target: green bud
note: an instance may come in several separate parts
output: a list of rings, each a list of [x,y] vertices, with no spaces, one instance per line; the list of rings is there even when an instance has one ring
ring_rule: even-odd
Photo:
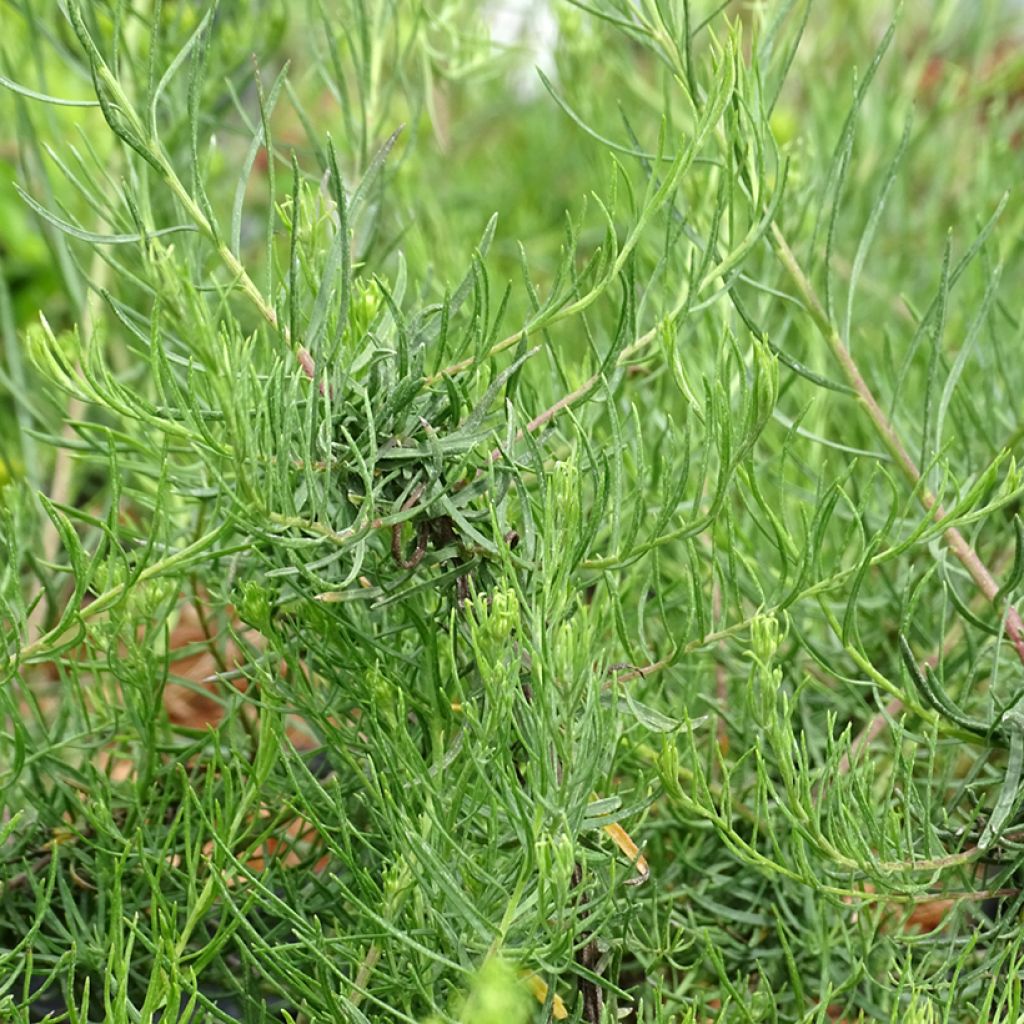
[[[780,633],[778,623],[774,616],[768,615],[758,615],[753,621],[751,627],[751,636],[752,652],[757,660],[767,665],[774,660],[780,641]]]
[[[254,582],[247,582],[242,585],[241,599],[235,603],[241,620],[254,627],[263,635],[271,635],[274,631],[271,618],[270,594],[267,589]]]
[[[674,738],[670,736],[664,736],[662,740],[662,749],[657,759],[656,764],[660,780],[666,792],[673,796],[682,797],[683,793],[679,780],[679,754],[677,745]]]

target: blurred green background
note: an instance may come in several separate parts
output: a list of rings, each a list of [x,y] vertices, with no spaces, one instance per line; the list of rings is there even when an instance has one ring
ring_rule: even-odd
[[[519,242],[525,246],[537,281],[554,272],[567,209],[578,216],[591,189],[600,188],[611,173],[606,151],[581,131],[571,132],[533,67],[540,65],[588,122],[617,140],[625,136],[624,118],[609,97],[628,110],[651,86],[639,50],[633,74],[603,63],[593,17],[566,2],[399,4],[404,19],[426,19],[432,48],[415,63],[380,68],[376,107],[366,114],[373,138],[344,113],[346,98],[307,56],[310,47],[326,57],[334,44],[318,31],[314,5],[242,0],[220,10],[216,50],[221,94],[205,124],[216,141],[208,160],[231,165],[241,160],[248,143],[247,122],[258,116],[252,69],[258,68],[266,89],[289,59],[290,86],[318,118],[317,130],[331,135],[355,175],[392,130],[404,125],[394,153],[387,206],[371,241],[378,262],[400,244],[410,281],[432,282],[438,295],[459,276],[490,215],[500,211],[500,225],[490,264],[496,279],[519,277]],[[1020,45],[1024,4],[1009,0],[930,0],[904,6],[896,43],[898,58],[887,62],[860,121],[856,175],[870,176],[888,161],[910,97],[916,107],[905,171],[895,185],[903,218],[898,231],[880,237],[865,290],[879,292],[880,312],[889,308],[877,267],[885,262],[913,305],[916,279],[927,290],[947,225],[985,219],[1006,186],[1005,170],[1020,161],[1024,59]],[[17,192],[16,181],[46,206],[66,211],[86,227],[107,231],[88,207],[89,185],[76,190],[36,138],[64,140],[68,148],[58,156],[73,174],[83,174],[75,155],[96,148],[102,163],[113,144],[97,110],[43,105],[0,88],[0,479],[28,471],[43,484],[45,455],[28,467],[17,433],[54,430],[59,418],[49,396],[37,394],[23,338],[42,310],[58,332],[81,319],[86,282],[99,268],[78,265],[76,247],[39,219]],[[840,132],[854,76],[883,34],[895,7],[886,0],[832,0],[812,5],[805,36],[772,123],[791,162],[790,205],[800,202],[803,166],[824,166]],[[60,59],[77,48],[69,29],[52,36],[57,19],[36,20],[31,3],[1,0],[0,74],[25,88],[76,100],[91,97],[91,85],[77,60]],[[274,122],[281,160],[294,149],[302,166],[310,166],[308,137],[287,102],[281,102]],[[246,265],[262,260],[265,189],[255,174],[247,197],[242,239],[252,239]],[[164,30],[184,40],[206,7],[197,0],[177,0],[163,4]],[[139,3],[125,25],[126,38],[143,38],[151,3]],[[767,6],[761,1],[724,4],[726,16],[748,20]],[[1021,205],[1013,202],[1003,244],[1021,234]],[[723,6],[709,2],[691,4],[695,20]],[[655,138],[655,124],[629,124],[644,140]],[[979,148],[976,136],[994,119],[1001,125]],[[512,289],[512,321],[526,300],[522,289]],[[918,244],[934,239],[932,259],[919,261]],[[842,218],[862,223],[863,211],[853,207]],[[589,222],[597,239],[602,224],[591,208]],[[231,203],[227,193],[213,197],[214,206]]]

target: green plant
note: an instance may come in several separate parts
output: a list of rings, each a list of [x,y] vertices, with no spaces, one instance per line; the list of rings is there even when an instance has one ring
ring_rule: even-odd
[[[898,13],[882,3],[559,2],[556,69],[535,92],[509,90],[518,58],[489,44],[485,9],[470,0],[198,3],[5,0],[4,108],[18,128],[19,191],[51,253],[41,299],[10,276],[0,289],[3,346],[0,736],[0,1008],[9,1020],[318,1020],[1013,1021],[1020,1016],[1024,627],[1015,608],[1023,577],[1020,317],[1014,303],[1024,207],[1004,193],[1020,168],[1021,86],[1002,4],[940,0]]]

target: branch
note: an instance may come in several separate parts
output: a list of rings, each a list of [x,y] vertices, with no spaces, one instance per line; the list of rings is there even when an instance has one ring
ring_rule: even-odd
[[[778,225],[772,224],[772,237],[776,252],[800,293],[808,311],[893,458],[915,490],[923,506],[939,524],[946,518],[947,513],[934,494],[923,484],[920,470],[905,448],[894,426],[876,400],[844,340],[830,320],[812,285],[801,267]],[[965,568],[980,590],[993,606],[999,607],[999,585],[976,552],[956,527],[949,526],[943,535],[950,550]],[[1020,659],[1024,664],[1024,623],[1015,607],[1009,604],[1005,611],[1005,630]]]

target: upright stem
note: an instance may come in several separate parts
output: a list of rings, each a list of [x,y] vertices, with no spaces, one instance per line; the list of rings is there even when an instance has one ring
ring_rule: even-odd
[[[776,252],[800,293],[808,311],[893,458],[915,489],[923,506],[939,524],[947,517],[946,511],[937,498],[923,483],[921,472],[905,448],[895,428],[875,398],[838,330],[830,320],[812,285],[801,267],[778,225],[772,224],[772,237]],[[950,526],[942,534],[949,548],[965,568],[980,590],[994,606],[998,603],[999,585],[977,553],[956,527]],[[1020,659],[1024,663],[1024,624],[1016,608],[1011,605],[1005,611],[1006,632]]]
[[[56,447],[48,497],[56,504],[67,504],[71,501],[74,463],[71,442],[76,438],[76,431],[72,424],[83,419],[87,410],[85,402],[73,394],[66,408],[61,433],[62,443]],[[90,264],[84,301],[80,310],[78,324],[80,337],[85,341],[91,337],[100,318],[102,302],[101,293],[109,275],[111,265],[96,251]],[[35,584],[28,602],[32,610],[27,621],[27,638],[30,643],[44,635],[48,605],[42,594],[44,587],[41,578]],[[60,548],[60,537],[56,527],[49,517],[44,515],[41,521],[42,554],[44,563],[54,563]],[[96,230],[103,230],[104,224],[100,221]]]

